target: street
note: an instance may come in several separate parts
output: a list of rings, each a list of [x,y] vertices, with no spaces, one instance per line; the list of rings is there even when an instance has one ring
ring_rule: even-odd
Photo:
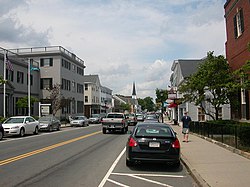
[[[0,178],[0,186],[61,186],[83,186],[94,187],[128,186],[181,186],[197,186],[195,182],[191,177],[185,167],[182,165],[177,169],[167,165],[147,164],[142,164],[129,168],[125,164],[125,145],[129,134],[122,134],[118,133],[112,134],[102,134],[100,124],[92,124],[88,127],[78,128],[67,127],[58,132],[57,131],[50,133],[43,132],[38,135],[26,136],[24,138],[12,137],[4,138],[0,143],[0,169],[1,173]]]

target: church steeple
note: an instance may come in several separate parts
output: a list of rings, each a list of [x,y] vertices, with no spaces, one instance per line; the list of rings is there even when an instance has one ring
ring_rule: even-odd
[[[133,99],[136,99],[136,95],[135,82],[133,82],[132,96]]]

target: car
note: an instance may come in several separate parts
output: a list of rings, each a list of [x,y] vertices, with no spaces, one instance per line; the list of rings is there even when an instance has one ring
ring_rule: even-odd
[[[128,120],[128,124],[131,125],[136,125],[137,123],[137,119],[136,114],[132,113],[128,114],[126,114],[126,116]]]
[[[89,123],[96,124],[97,123],[98,125],[101,121],[101,117],[100,114],[92,114],[90,118],[89,119]]]
[[[79,126],[84,127],[89,125],[89,121],[86,116],[76,116],[73,118],[74,119],[70,121],[70,126],[73,126],[71,127],[75,126]]]
[[[40,128],[40,126],[39,122],[32,117],[30,116],[13,116],[4,121],[2,125],[4,129],[5,133],[5,135],[18,135],[21,137],[25,136],[24,135],[33,133],[34,134],[38,134],[38,132]]]
[[[134,128],[133,132],[129,136],[126,146],[126,166],[132,166],[136,163],[150,162],[155,163],[171,163],[174,167],[179,167],[180,163],[180,144],[176,134],[170,125],[164,123],[152,122],[139,122]]]
[[[0,125],[0,140],[2,140],[4,136],[4,127],[3,129],[1,122]]]
[[[61,127],[61,123],[60,120],[55,117],[56,116],[50,115],[46,115],[48,116],[43,116],[38,119],[38,120],[40,124],[40,130],[43,131],[47,131],[52,132],[53,130],[57,130],[59,131]]]
[[[157,115],[153,114],[150,114],[146,115],[146,116],[144,120],[146,122],[159,122],[159,117],[158,119]]]
[[[144,121],[144,114],[136,114],[137,119],[137,123],[138,122]]]

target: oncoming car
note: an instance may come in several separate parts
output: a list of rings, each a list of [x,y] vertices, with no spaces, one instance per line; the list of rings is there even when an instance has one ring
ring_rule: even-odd
[[[86,116],[75,116],[71,122],[70,120],[70,126],[73,126],[71,127],[75,126],[79,126],[84,127],[89,125],[89,121]]]
[[[126,165],[131,166],[136,163],[144,162],[163,163],[170,163],[176,167],[179,167],[180,163],[180,144],[175,132],[169,125],[163,123],[153,122],[141,122],[136,125],[133,131],[128,140],[126,147]]]
[[[2,125],[5,131],[5,135],[18,135],[22,137],[26,134],[31,134],[31,133],[35,134],[39,134],[38,133],[40,126],[39,122],[32,117],[30,116],[15,116],[8,118]]]

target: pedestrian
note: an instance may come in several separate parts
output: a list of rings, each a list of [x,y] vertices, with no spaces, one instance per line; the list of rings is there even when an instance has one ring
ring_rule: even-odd
[[[184,134],[184,138],[183,142],[188,142],[189,127],[191,121],[191,117],[187,115],[188,113],[189,112],[184,112],[185,115],[183,116],[181,120],[183,125],[182,132]]]

